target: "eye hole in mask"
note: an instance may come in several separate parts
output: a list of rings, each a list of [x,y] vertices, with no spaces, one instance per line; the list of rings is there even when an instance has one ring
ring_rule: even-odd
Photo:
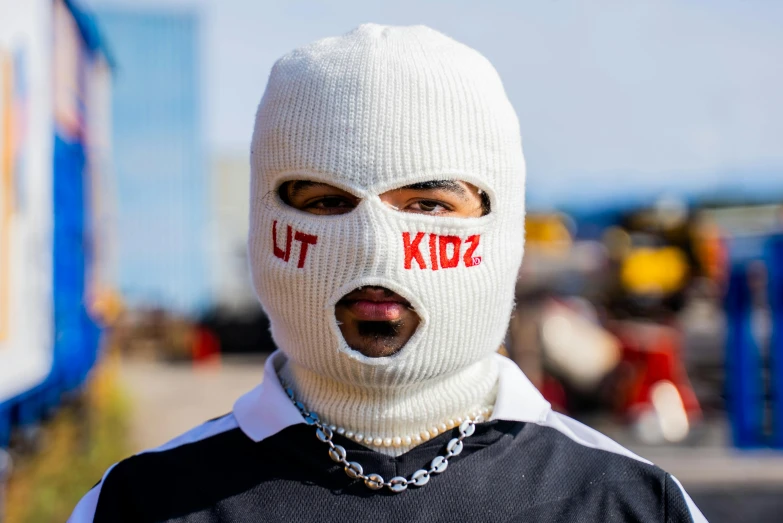
[[[463,181],[447,180],[434,180],[412,184],[387,191],[380,195],[380,200],[395,209],[404,212],[449,217],[480,217],[490,213],[491,206],[488,194],[472,184]],[[278,189],[278,194],[284,203],[297,209],[316,215],[336,215],[349,213],[359,204],[360,198],[348,192],[325,183],[306,180],[285,181]]]

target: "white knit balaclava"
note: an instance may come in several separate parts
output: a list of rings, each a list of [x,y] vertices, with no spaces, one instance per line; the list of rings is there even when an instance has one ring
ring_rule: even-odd
[[[280,374],[293,383],[300,400],[323,418],[357,433],[383,439],[422,432],[493,401],[498,372],[493,354],[503,341],[513,304],[515,283],[523,252],[525,168],[517,118],[493,66],[481,54],[426,26],[396,27],[366,24],[343,36],[323,39],[287,54],[274,65],[257,114],[251,152],[252,177],[249,252],[255,289],[271,322],[273,339],[288,359]],[[333,311],[337,301],[350,291],[365,285],[385,286],[409,300],[422,320],[411,340],[394,356],[369,358],[349,348],[342,336]],[[455,218],[406,213],[383,204],[378,196],[391,189],[432,180],[462,180],[488,193],[492,212],[480,218]],[[328,216],[313,215],[287,206],[277,194],[281,184],[292,179],[327,183],[359,196],[361,202],[348,214]],[[398,455],[412,445],[378,450]]]

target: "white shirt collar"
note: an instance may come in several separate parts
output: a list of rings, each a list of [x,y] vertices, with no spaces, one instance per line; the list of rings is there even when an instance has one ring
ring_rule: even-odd
[[[277,375],[277,371],[286,359],[280,351],[275,351],[266,361],[262,383],[238,399],[234,405],[233,413],[241,430],[254,441],[258,442],[277,433],[290,426],[305,422],[298,410],[289,399]],[[500,420],[541,423],[545,420],[551,409],[550,405],[516,365],[511,360],[497,354],[499,369],[498,393],[491,420]]]
[[[551,406],[515,363],[506,357],[496,354],[499,366],[498,393],[490,420],[501,420],[538,423],[544,422],[551,410]]]

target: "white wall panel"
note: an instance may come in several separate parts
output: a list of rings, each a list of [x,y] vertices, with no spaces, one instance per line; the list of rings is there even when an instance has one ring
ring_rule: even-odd
[[[0,254],[0,274],[5,270],[6,278],[0,277],[0,302],[4,308],[0,313],[7,318],[0,342],[0,403],[38,385],[49,373],[52,361],[52,146],[53,142],[51,90],[51,0],[0,0],[0,54],[12,63],[11,67],[0,68],[0,84],[12,87],[13,97],[0,97],[1,112],[12,111],[12,125],[0,128],[0,157],[10,154],[11,161],[0,167],[0,200],[6,208],[0,209],[0,218],[7,225],[0,227],[7,237],[0,245],[6,247]]]

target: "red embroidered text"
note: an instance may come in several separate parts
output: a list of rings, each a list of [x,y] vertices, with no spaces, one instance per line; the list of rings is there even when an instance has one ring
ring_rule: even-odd
[[[459,236],[429,234],[428,242],[429,266],[431,270],[445,269],[458,267],[461,260],[465,267],[478,266],[483,258],[474,255],[480,243],[480,235],[472,235],[463,240]],[[410,270],[415,262],[419,269],[427,269],[427,264],[420,246],[426,234],[422,232],[416,233],[412,239],[410,232],[403,232],[404,262],[404,268]]]
[[[318,237],[315,235],[307,234],[301,231],[294,231],[290,225],[286,225],[285,244],[285,249],[281,249],[278,245],[277,220],[272,223],[273,254],[288,263],[291,253],[292,239],[300,242],[299,257],[298,256],[297,268],[303,268],[307,257],[309,246],[317,244]]]

